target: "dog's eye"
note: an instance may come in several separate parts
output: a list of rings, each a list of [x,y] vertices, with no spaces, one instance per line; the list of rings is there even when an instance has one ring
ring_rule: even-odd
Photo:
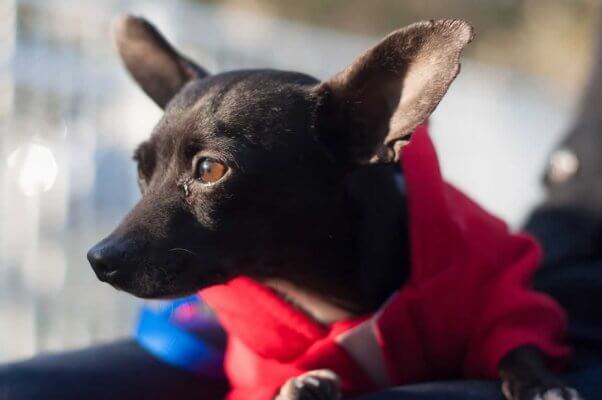
[[[199,159],[196,165],[196,179],[198,179],[203,183],[213,183],[219,181],[226,173],[228,169],[225,165],[215,160],[208,158]]]

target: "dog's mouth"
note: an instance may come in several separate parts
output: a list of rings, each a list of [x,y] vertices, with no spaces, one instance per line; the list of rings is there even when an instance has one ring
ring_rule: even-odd
[[[116,273],[101,280],[109,284],[117,290],[126,292],[140,298],[147,299],[171,299],[191,295],[205,288],[223,283],[229,280],[231,276],[220,269],[214,268],[210,269],[200,268],[189,268],[182,266],[183,267],[157,268],[147,268],[133,271],[130,273]]]

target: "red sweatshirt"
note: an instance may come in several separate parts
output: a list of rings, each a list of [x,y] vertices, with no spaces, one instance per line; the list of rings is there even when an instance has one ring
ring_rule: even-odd
[[[423,125],[417,129],[410,144],[402,150],[402,163],[407,189],[411,253],[411,278],[374,314],[323,326],[293,307],[269,289],[246,277],[237,278],[226,284],[203,290],[200,295],[216,312],[229,336],[225,367],[232,386],[230,400],[271,400],[286,380],[309,370],[327,368],[339,374],[345,395],[353,395],[390,386],[450,378],[497,378],[497,365],[507,352],[522,345],[534,345],[546,354],[553,365],[563,363],[570,352],[563,342],[566,326],[565,316],[557,304],[548,297],[530,290],[532,276],[540,261],[540,249],[531,237],[521,234],[511,234],[503,222],[485,211],[463,194],[442,179],[436,155],[426,129]]]

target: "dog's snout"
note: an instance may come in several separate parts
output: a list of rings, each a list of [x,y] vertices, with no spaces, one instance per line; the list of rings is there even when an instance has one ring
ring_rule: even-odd
[[[119,262],[123,257],[123,253],[118,243],[110,240],[104,240],[88,250],[87,258],[99,280],[113,284],[120,272]]]

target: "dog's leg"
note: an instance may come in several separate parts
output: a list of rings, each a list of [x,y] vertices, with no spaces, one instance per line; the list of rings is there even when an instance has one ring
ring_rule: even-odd
[[[289,379],[282,387],[274,400],[336,400],[341,398],[340,384],[339,379],[335,373],[329,370],[313,370],[294,378]]]
[[[503,381],[502,386],[502,390],[507,400],[582,400],[576,390],[568,387],[561,381],[547,370],[541,352],[535,348],[526,346],[518,348],[504,357],[500,365],[500,374]]]

